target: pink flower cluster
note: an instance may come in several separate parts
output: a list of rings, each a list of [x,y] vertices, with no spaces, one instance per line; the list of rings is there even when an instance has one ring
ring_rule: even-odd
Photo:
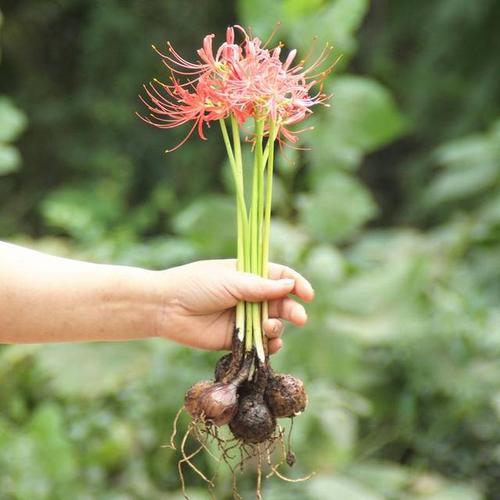
[[[329,98],[320,89],[311,95],[310,90],[325,78],[333,65],[320,72],[321,67],[328,58],[330,47],[326,47],[315,61],[305,69],[303,61],[293,65],[297,50],[290,51],[284,62],[280,60],[282,44],[273,49],[266,49],[259,38],[251,38],[241,26],[227,28],[226,40],[214,53],[213,44],[214,34],[207,35],[204,39],[202,48],[197,51],[200,61],[192,63],[186,60],[167,42],[168,54],[163,54],[155,48],[170,71],[170,84],[155,80],[144,86],[146,96],[140,98],[150,111],[149,116],[140,116],[143,120],[159,128],[171,128],[193,122],[192,128],[182,142],[172,149],[176,149],[186,142],[195,130],[205,140],[204,127],[215,120],[225,119],[233,114],[241,125],[250,117],[265,120],[265,133],[269,133],[269,125],[272,120],[280,142],[288,141],[294,143],[298,141],[297,134],[301,131],[292,131],[289,127],[302,121],[310,114],[312,105],[323,103]],[[239,44],[235,43],[235,28],[243,35],[243,41]]]

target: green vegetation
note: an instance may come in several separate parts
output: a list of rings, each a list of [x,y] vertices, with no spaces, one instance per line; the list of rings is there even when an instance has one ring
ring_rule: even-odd
[[[134,115],[141,83],[163,71],[149,45],[172,40],[181,52],[190,54],[202,35],[237,21],[265,37],[279,17],[282,23],[278,37],[293,46],[307,47],[313,35],[330,42],[344,55],[326,84],[333,106],[314,115],[315,131],[304,134],[304,145],[312,151],[278,151],[271,258],[298,268],[314,283],[318,299],[309,307],[310,322],[303,332],[288,330],[285,349],[273,361],[278,371],[291,371],[306,380],[311,406],[295,423],[296,476],[315,470],[315,478],[299,486],[272,480],[264,485],[265,499],[406,500],[467,500],[499,498],[500,478],[500,104],[497,25],[500,3],[493,1],[369,2],[365,0],[306,0],[254,1],[220,2],[62,0],[58,2],[9,0],[3,2],[2,51],[0,74],[0,238],[75,257],[161,268],[198,258],[234,256],[234,207],[230,173],[218,130],[210,130],[208,142],[192,140],[181,150],[165,157],[161,152],[182,137],[183,130],[166,133],[144,126]],[[0,349],[0,498],[9,500],[102,498],[106,500],[180,498],[175,452],[163,447],[186,388],[209,374],[217,356],[155,340],[125,344],[28,346],[6,346]],[[209,498],[198,478],[187,475],[193,499]],[[229,477],[222,471],[219,499],[230,493]],[[253,477],[241,481],[244,498],[252,498]]]

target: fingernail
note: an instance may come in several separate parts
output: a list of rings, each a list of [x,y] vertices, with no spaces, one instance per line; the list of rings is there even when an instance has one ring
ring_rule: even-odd
[[[292,279],[280,279],[279,282],[282,286],[287,286],[287,287],[291,286],[295,284],[295,281]]]

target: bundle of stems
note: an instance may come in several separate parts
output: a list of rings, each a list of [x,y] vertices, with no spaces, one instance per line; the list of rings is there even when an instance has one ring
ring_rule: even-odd
[[[239,125],[235,115],[229,117],[231,132],[230,134],[225,119],[219,121],[232,172],[235,188],[237,213],[237,270],[250,273],[268,278],[269,250],[273,183],[274,149],[278,128],[272,117],[255,118],[254,125],[252,180],[245,178]],[[268,316],[268,302],[254,303],[241,301],[237,304],[235,325],[238,337],[248,354],[255,346],[255,351],[260,361],[264,362],[267,355],[267,345],[262,326],[263,322]],[[249,209],[245,195],[245,185],[251,181],[251,196]]]

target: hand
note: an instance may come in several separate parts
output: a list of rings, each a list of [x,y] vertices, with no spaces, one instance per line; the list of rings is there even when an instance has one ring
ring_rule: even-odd
[[[298,273],[285,266],[271,263],[269,267],[269,279],[236,271],[236,262],[232,260],[212,260],[196,262],[164,271],[162,275],[169,290],[165,301],[166,305],[158,329],[159,335],[189,346],[211,350],[230,349],[235,315],[235,307],[238,301],[243,300],[254,302],[269,301],[269,318],[264,322],[263,329],[269,340],[268,348],[271,354],[276,352],[282,347],[283,320],[287,320],[298,326],[303,326],[307,320],[307,315],[303,306],[287,296],[293,294],[305,301],[313,300],[314,292],[309,282]]]

